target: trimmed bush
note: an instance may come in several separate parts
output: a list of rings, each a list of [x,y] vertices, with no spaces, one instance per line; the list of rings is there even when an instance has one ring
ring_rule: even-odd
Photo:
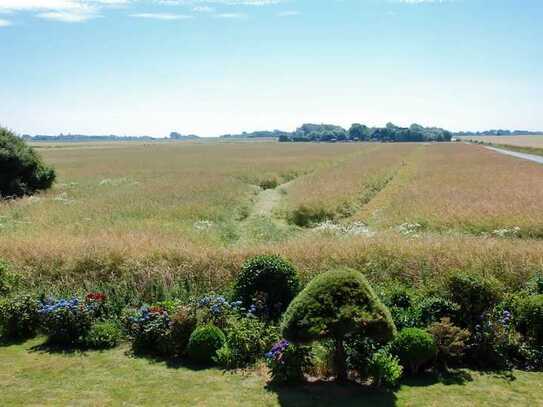
[[[447,285],[448,292],[453,302],[459,305],[458,322],[468,327],[474,327],[485,312],[492,309],[495,304],[499,301],[501,294],[501,288],[499,284],[495,279],[491,278],[484,279],[475,275],[457,274],[449,278]]]
[[[441,362],[444,368],[447,369],[449,362],[458,362],[463,356],[469,339],[471,335],[469,331],[460,328],[455,326],[451,323],[449,318],[442,318],[440,322],[436,322],[429,327],[429,332],[434,338],[437,349],[437,360]]]
[[[293,384],[303,382],[304,378],[304,374],[311,366],[312,355],[311,354],[311,348],[307,346],[296,345],[283,339],[275,344],[266,355],[271,374],[271,379],[273,383],[282,384]]]
[[[245,262],[235,284],[234,291],[235,297],[239,299],[245,307],[250,308],[252,312],[274,319],[280,317],[300,289],[300,284],[296,269],[290,262],[276,255],[263,255],[250,258]],[[258,300],[258,308],[256,303]]]
[[[517,326],[520,332],[524,335],[533,343],[539,346],[543,346],[543,295],[536,295],[534,296],[530,296],[523,299],[517,304],[516,315]]]
[[[114,321],[104,321],[102,322],[98,322],[91,327],[85,338],[85,345],[92,349],[106,349],[113,348],[118,345],[122,336],[120,327]]]
[[[48,336],[49,343],[60,345],[69,346],[79,344],[83,342],[93,323],[93,313],[82,303],[76,297],[68,300],[64,299],[54,302],[43,304],[39,311],[42,319],[42,326],[45,332]]]
[[[53,169],[45,166],[40,157],[34,150],[12,132],[4,128],[0,128],[0,172],[0,198],[17,197],[33,194],[35,191],[49,188],[55,180],[55,173]]]
[[[373,354],[370,360],[368,371],[369,371],[369,376],[373,381],[374,385],[377,387],[383,387],[393,389],[397,387],[403,372],[403,368],[399,363],[399,359],[384,350],[381,350]]]
[[[213,325],[206,325],[198,328],[191,334],[187,349],[187,353],[190,359],[199,364],[211,364],[216,356],[217,352],[224,344],[226,340],[224,333],[217,327]]]
[[[387,309],[380,301],[365,278],[360,272],[350,269],[341,269],[324,273],[311,281],[307,286],[294,300],[285,313],[282,325],[282,334],[286,339],[295,343],[309,343],[315,340],[324,339],[333,339],[335,343],[335,367],[338,380],[342,381],[347,379],[346,358],[344,343],[346,336],[357,334],[385,342],[391,339],[395,333],[395,326]]]
[[[420,367],[431,360],[437,354],[437,348],[433,336],[424,330],[417,328],[405,328],[398,334],[391,344],[391,353],[398,356],[403,366],[408,367],[411,373],[415,374],[419,372]]]
[[[38,301],[29,295],[21,295],[0,300],[0,336],[5,339],[26,339],[34,337],[38,330],[40,322],[40,315],[39,313],[40,305]]]

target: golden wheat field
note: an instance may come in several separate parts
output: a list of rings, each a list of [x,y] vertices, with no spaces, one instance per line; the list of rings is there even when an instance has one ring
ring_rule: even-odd
[[[127,143],[37,145],[45,161],[55,166],[59,175],[56,185],[49,191],[33,197],[0,204],[0,255],[18,265],[37,286],[86,287],[122,281],[142,294],[160,287],[172,288],[182,284],[185,288],[218,289],[228,284],[246,256],[270,251],[289,257],[298,267],[305,278],[339,264],[363,269],[373,280],[404,279],[419,285],[437,281],[456,268],[493,275],[513,286],[543,267],[543,184],[543,165],[501,155],[477,145],[455,143],[423,144],[340,143],[336,144],[259,142],[255,143]],[[292,214],[304,207],[325,214],[325,218],[300,226],[292,222]]]
[[[513,146],[522,147],[543,148],[543,135],[534,135],[532,136],[492,136],[474,137],[470,136],[462,137],[463,139],[468,140],[479,142],[483,142],[496,144],[509,145]]]

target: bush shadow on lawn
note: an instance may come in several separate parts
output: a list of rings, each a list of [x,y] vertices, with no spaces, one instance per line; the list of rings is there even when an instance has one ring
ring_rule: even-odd
[[[396,405],[396,395],[391,391],[379,391],[367,386],[362,386],[356,383],[338,384],[330,382],[316,381],[317,382],[306,383],[294,386],[276,385],[270,384],[266,387],[268,391],[276,393],[278,397],[278,403],[282,406],[286,407],[295,406],[309,406],[313,407],[318,406],[358,406],[362,405],[387,407]]]

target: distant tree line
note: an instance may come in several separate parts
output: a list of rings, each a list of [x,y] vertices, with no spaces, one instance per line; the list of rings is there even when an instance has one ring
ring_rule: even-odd
[[[284,142],[336,142],[359,141],[399,142],[450,141],[452,137],[452,133],[444,129],[433,127],[424,127],[417,124],[413,124],[409,127],[399,127],[389,122],[384,128],[374,127],[369,127],[362,124],[354,123],[348,131],[340,126],[327,124],[305,124],[298,128],[295,132],[286,134],[279,137],[279,141]]]
[[[274,138],[278,139],[283,136],[288,136],[292,134],[288,132],[277,130],[269,131],[263,130],[265,131],[244,132],[237,134],[226,134],[219,137],[224,138]]]
[[[114,141],[153,141],[159,139],[149,136],[128,136],[106,135],[92,135],[70,134],[61,134],[56,136],[50,135],[37,135],[33,136],[27,135],[22,136],[23,140],[27,141],[40,142],[89,142]]]
[[[466,136],[520,136],[535,135],[539,135],[543,134],[543,131],[537,131],[515,130],[508,130],[499,129],[495,130],[480,131],[476,132],[470,131],[458,132],[453,135],[459,137]]]

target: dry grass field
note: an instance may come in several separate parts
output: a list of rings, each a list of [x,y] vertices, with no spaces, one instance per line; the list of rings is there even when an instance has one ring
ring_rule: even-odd
[[[470,136],[462,137],[462,139],[467,140],[497,144],[508,145],[522,147],[543,148],[543,135],[537,135],[533,136],[494,136],[472,137]]]
[[[152,297],[160,290],[183,291],[220,289],[229,283],[247,256],[267,252],[282,254],[293,260],[305,279],[338,264],[363,269],[373,281],[400,279],[419,285],[438,283],[452,270],[461,269],[494,276],[514,287],[543,266],[543,185],[543,166],[498,154],[479,146],[455,143],[429,144],[232,143],[133,143],[49,145],[38,147],[45,160],[55,166],[60,177],[52,190],[34,197],[0,204],[0,256],[16,264],[36,287],[50,286],[83,289],[116,285]],[[322,206],[334,219],[333,229],[290,226],[286,219],[291,211],[302,206]],[[271,180],[280,185],[271,193],[258,186]],[[368,229],[348,228],[360,220],[368,223]],[[272,205],[262,201],[268,197],[273,200]],[[408,222],[419,226],[400,226]]]

